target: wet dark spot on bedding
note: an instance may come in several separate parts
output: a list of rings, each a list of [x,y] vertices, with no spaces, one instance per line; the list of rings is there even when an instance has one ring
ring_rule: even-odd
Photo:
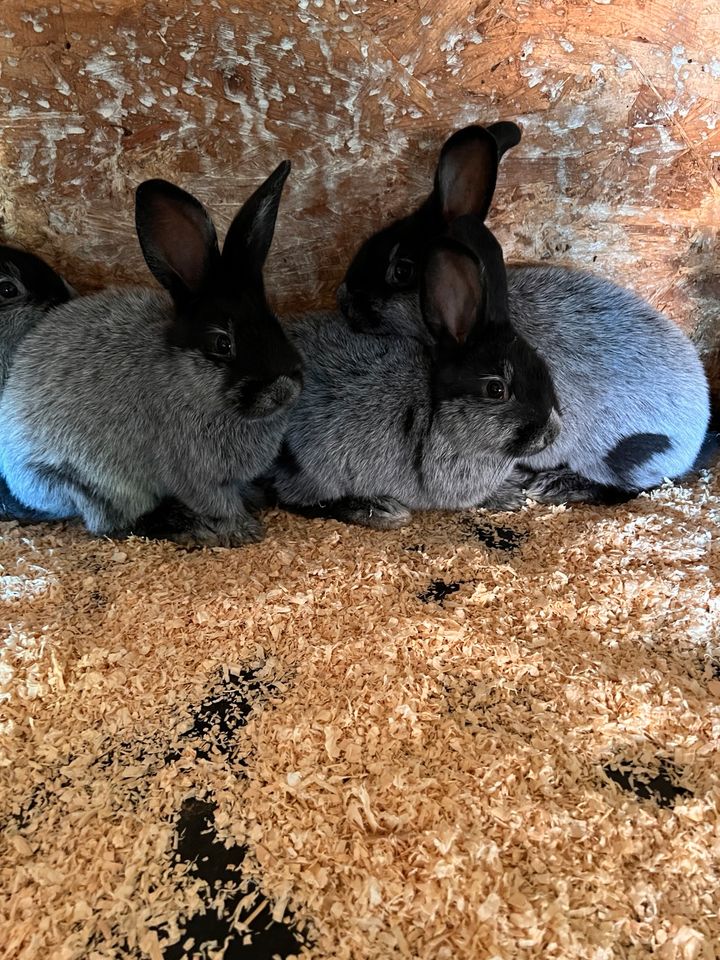
[[[661,761],[657,775],[652,776],[644,771],[636,770],[631,762],[619,760],[605,765],[602,770],[608,778],[626,791],[634,793],[639,800],[652,800],[662,807],[671,807],[680,798],[692,795],[690,790],[677,784],[681,772],[669,761]]]
[[[189,918],[177,943],[163,947],[164,960],[181,960],[188,955],[184,944],[193,939],[193,955],[207,955],[202,945],[215,945],[214,949],[224,948],[224,955],[255,960],[270,960],[274,957],[284,958],[300,953],[301,940],[291,925],[272,920],[272,904],[266,902],[260,911],[254,912],[264,899],[254,884],[242,878],[241,867],[247,851],[243,846],[223,843],[217,835],[214,825],[215,805],[207,800],[189,798],[182,805],[177,830],[178,840],[175,860],[191,863],[194,873],[207,883],[209,890],[203,895],[208,907],[203,912]],[[212,904],[221,890],[224,896],[222,909]],[[249,925],[243,930],[238,929],[249,919]],[[246,897],[249,901],[241,909],[240,904]],[[163,930],[157,932],[162,939]]]
[[[490,549],[512,552],[518,549],[527,538],[527,534],[502,526],[497,526],[487,522],[478,523],[473,521],[467,521],[465,525],[469,532],[479,541]]]
[[[426,590],[419,594],[418,597],[423,603],[436,602],[442,606],[444,600],[449,596],[459,591],[462,581],[449,583],[439,579],[431,582]]]

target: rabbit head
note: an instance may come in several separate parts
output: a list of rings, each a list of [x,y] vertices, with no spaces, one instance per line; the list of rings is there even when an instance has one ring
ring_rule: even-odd
[[[457,450],[477,451],[478,447],[496,457],[518,459],[542,451],[557,438],[560,426],[557,400],[547,366],[525,340],[516,333],[509,320],[507,285],[501,246],[478,217],[462,217],[455,220],[445,235],[432,245],[421,275],[420,297],[422,316],[436,345],[433,386],[434,403],[458,415],[445,418],[446,433],[453,432],[452,445]]]
[[[136,227],[144,257],[155,278],[169,291],[175,306],[175,319],[169,334],[171,345],[189,353],[197,363],[213,365],[222,372],[224,393],[244,419],[267,418],[297,400],[302,384],[301,361],[267,302],[263,279],[263,268],[273,236],[282,189],[291,167],[285,160],[249,198],[232,221],[220,254],[215,228],[205,208],[194,197],[167,181],[156,179],[143,182],[136,191]]]
[[[0,318],[28,306],[44,311],[65,302],[75,295],[73,289],[44,261],[34,254],[4,245],[0,245]]]
[[[425,337],[427,331],[418,323],[417,302],[421,266],[433,241],[459,216],[474,215],[484,220],[490,207],[499,161],[505,152],[520,141],[520,130],[513,122],[498,122],[485,128],[476,124],[459,130],[446,141],[442,149],[435,175],[434,187],[429,197],[410,215],[394,222],[365,241],[354,257],[338,290],[338,305],[353,328],[360,332]],[[478,163],[487,162],[485,152],[488,142],[495,146],[489,168],[479,172]]]

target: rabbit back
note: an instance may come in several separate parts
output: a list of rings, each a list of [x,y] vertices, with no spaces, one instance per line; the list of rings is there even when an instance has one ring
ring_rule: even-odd
[[[682,474],[693,465],[705,436],[709,420],[709,392],[701,361],[689,338],[673,322],[636,295],[611,282],[583,272],[559,268],[518,267],[508,270],[511,318],[514,325],[546,361],[558,396],[563,426],[556,443],[524,461],[534,469],[554,468],[561,464],[598,483],[630,489],[645,489]]]

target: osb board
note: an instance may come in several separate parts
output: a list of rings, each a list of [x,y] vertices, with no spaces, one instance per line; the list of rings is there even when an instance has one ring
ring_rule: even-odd
[[[185,552],[168,544],[93,542],[78,528],[0,528],[2,726],[0,742],[0,954],[6,960],[196,960],[266,960],[298,954],[319,960],[510,960],[521,956],[541,960],[716,960],[720,952],[720,482],[705,480],[692,488],[666,488],[615,509],[533,507],[501,518],[475,513],[418,516],[406,530],[383,533],[275,514],[266,541],[245,549]]]
[[[513,117],[524,128],[525,142],[505,162],[493,223],[512,258],[553,260],[593,267],[630,284],[708,343],[720,327],[717,230],[720,219],[718,102],[720,98],[720,7],[708,0],[503,0],[497,3],[363,0],[246,0],[173,0],[172,4],[126,0],[48,0],[46,6],[24,0],[3,0],[0,16],[0,213],[6,237],[41,249],[81,283],[117,277],[147,279],[132,231],[132,190],[140,179],[158,174],[177,180],[207,201],[224,226],[248,190],[286,155],[295,163],[272,263],[272,288],[281,307],[328,304],[350,253],[359,239],[424,195],[439,144],[451,130],[470,121]]]

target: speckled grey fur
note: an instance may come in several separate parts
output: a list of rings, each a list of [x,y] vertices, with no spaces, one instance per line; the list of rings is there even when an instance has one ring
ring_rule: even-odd
[[[263,471],[278,450],[287,418],[286,410],[259,420],[243,419],[228,401],[221,371],[200,354],[169,346],[166,333],[175,313],[169,296],[144,290],[110,290],[74,301],[39,319],[25,338],[0,404],[0,421],[5,425],[0,443],[0,467],[13,494],[22,502],[56,519],[80,515],[91,533],[104,534],[121,530],[168,496],[178,497],[191,511],[216,517],[224,534],[232,527],[241,539],[259,535],[258,522],[245,511],[241,482]],[[66,473],[69,482],[57,482]]]
[[[475,505],[487,497],[511,471],[516,460],[505,452],[508,435],[516,426],[509,406],[481,408],[472,398],[458,398],[435,404],[432,398],[433,357],[427,346],[411,338],[371,336],[353,333],[339,312],[287,318],[286,330],[304,358],[305,384],[300,400],[291,413],[283,455],[271,474],[280,501],[296,507],[349,498],[393,498],[411,509],[461,508]],[[399,508],[398,515],[407,520],[407,512]],[[556,419],[552,414],[549,427],[554,430]],[[405,430],[412,409],[412,426]]]

